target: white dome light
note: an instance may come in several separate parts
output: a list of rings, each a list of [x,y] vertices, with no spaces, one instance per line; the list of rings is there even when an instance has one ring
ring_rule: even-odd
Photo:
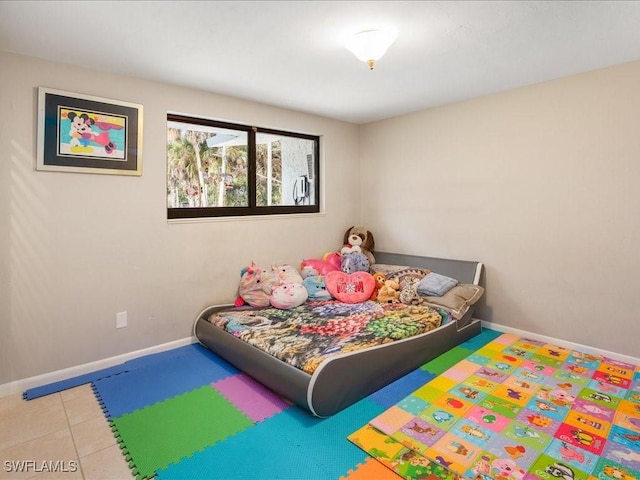
[[[397,36],[396,32],[392,30],[384,30],[370,29],[355,34],[345,43],[345,47],[349,50],[360,60],[367,63],[371,70],[374,68],[375,62],[379,60],[385,53],[389,47],[393,44]]]

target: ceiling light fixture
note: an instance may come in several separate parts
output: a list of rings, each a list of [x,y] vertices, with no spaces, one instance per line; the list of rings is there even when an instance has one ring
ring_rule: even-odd
[[[367,63],[370,69],[373,70],[376,61],[380,59],[394,42],[397,36],[396,32],[390,29],[386,30],[368,29],[357,33],[347,40],[345,47],[349,50],[360,60]]]

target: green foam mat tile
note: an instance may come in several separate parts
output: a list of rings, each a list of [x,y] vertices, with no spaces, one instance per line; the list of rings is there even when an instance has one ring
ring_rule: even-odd
[[[358,425],[383,412],[384,408],[365,399],[325,420],[313,417],[307,412],[295,406],[258,424],[178,462],[158,471],[157,480],[215,480],[242,480],[249,479],[272,480],[317,480],[338,479],[351,468],[363,461],[366,455],[357,447],[346,440],[346,436]]]
[[[152,478],[157,470],[216,443],[253,425],[251,421],[231,404],[209,384],[202,387],[122,416],[112,419],[112,426],[120,444],[124,446],[124,453],[138,478]]]
[[[421,367],[424,370],[436,375],[440,375],[447,370],[460,361],[464,359],[473,353],[473,350],[457,346],[432,360]]]

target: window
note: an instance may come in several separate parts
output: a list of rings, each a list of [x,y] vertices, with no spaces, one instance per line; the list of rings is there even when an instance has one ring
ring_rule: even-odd
[[[296,133],[190,117],[173,114],[167,114],[167,210],[169,219],[247,215],[292,214],[319,212],[319,136]]]

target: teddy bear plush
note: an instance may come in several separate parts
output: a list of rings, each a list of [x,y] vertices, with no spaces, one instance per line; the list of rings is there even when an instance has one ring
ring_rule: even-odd
[[[377,297],[377,301],[381,303],[393,303],[397,302],[400,295],[399,286],[398,282],[394,280],[385,280],[384,284],[379,288]]]
[[[344,247],[339,251],[343,254],[351,252],[361,252],[366,256],[370,264],[371,265],[375,264],[375,259],[372,253],[375,247],[375,240],[373,235],[371,232],[360,226],[353,226],[345,231],[343,242]]]

